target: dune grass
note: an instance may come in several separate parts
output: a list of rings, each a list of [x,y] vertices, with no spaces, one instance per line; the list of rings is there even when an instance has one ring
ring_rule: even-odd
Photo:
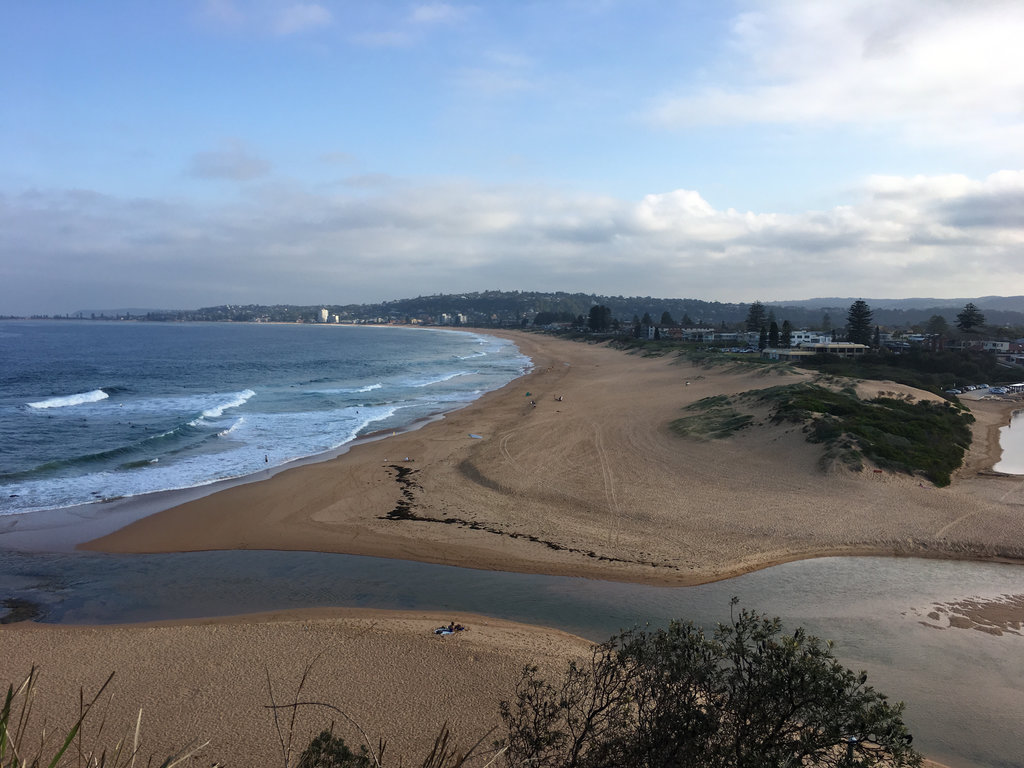
[[[752,424],[755,417],[749,414],[742,413],[735,409],[730,398],[724,394],[705,398],[689,405],[685,409],[690,414],[670,422],[670,427],[677,435],[705,439],[723,439]]]
[[[808,441],[826,445],[831,456],[851,466],[859,464],[862,455],[881,468],[912,474],[920,472],[937,486],[948,486],[951,481],[951,473],[959,467],[971,442],[970,424],[975,420],[969,412],[946,403],[885,397],[861,400],[851,387],[836,391],[816,384],[802,383],[771,388],[755,393],[757,400],[772,406],[772,420],[777,423],[786,422],[802,424]]]
[[[49,731],[44,723],[37,729],[33,721],[33,706],[38,687],[39,669],[35,665],[19,685],[9,684],[0,713],[0,768],[134,768],[138,765],[153,766],[155,758],[151,757],[144,762],[140,760],[142,710],[138,714],[134,726],[120,735],[110,737],[103,696],[115,674],[110,675],[95,694],[87,699],[83,689],[79,695],[78,717],[68,730]],[[159,763],[159,768],[174,768],[186,762],[206,745],[197,745],[193,741],[182,750]],[[83,724],[99,718],[95,734],[87,741],[83,736]],[[104,743],[109,737],[114,739],[113,745]]]

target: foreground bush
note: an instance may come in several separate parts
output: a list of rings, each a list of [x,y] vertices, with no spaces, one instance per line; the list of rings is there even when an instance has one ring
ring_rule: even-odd
[[[830,645],[797,630],[791,634],[784,633],[780,620],[743,610],[728,624],[720,625],[710,637],[691,623],[674,622],[665,630],[646,632],[634,628],[596,647],[589,664],[570,663],[563,680],[552,684],[540,678],[536,667],[525,668],[514,701],[501,703],[501,715],[509,731],[505,756],[508,765],[536,768],[657,768],[781,768],[785,766],[919,766],[921,758],[910,746],[911,738],[901,718],[903,704],[892,704],[866,683],[866,675],[853,673],[834,658]]]

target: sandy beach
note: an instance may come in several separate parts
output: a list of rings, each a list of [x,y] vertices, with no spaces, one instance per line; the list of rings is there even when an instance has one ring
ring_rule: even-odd
[[[1024,556],[1024,478],[992,476],[991,467],[999,458],[998,431],[1015,405],[1011,401],[970,401],[976,419],[972,451],[951,487],[939,489],[908,475],[884,472],[821,471],[820,450],[791,425],[772,426],[764,419],[724,441],[679,438],[668,427],[686,405],[712,395],[729,395],[808,378],[810,374],[741,366],[704,369],[672,357],[645,357],[609,348],[530,334],[508,334],[536,364],[532,373],[421,429],[358,446],[335,460],[288,470],[267,481],[234,487],[143,519],[85,545],[89,549],[116,552],[166,552],[217,549],[293,549],[363,554],[483,568],[678,585],[707,582],[791,559],[833,554],[886,554],[1017,559]],[[929,396],[893,383],[862,383],[862,397],[887,392]]]
[[[26,623],[0,627],[0,680],[20,682],[34,663],[41,668],[35,706],[36,723],[68,728],[77,715],[79,688],[92,696],[112,671],[116,673],[96,714],[106,713],[105,735],[96,736],[101,718],[94,716],[85,730],[85,744],[111,745],[133,729],[138,711],[142,709],[141,765],[153,754],[157,764],[192,741],[211,743],[187,765],[246,767],[286,765],[269,703],[283,704],[299,700],[329,704],[355,720],[375,748],[380,738],[386,738],[385,765],[417,765],[429,751],[435,737],[447,723],[455,743],[466,750],[500,724],[499,702],[512,696],[524,664],[531,663],[554,675],[571,658],[590,655],[588,642],[556,631],[469,615],[444,616],[390,612],[321,610],[239,617],[227,620],[98,627],[45,626]],[[324,706],[301,707],[293,735],[299,751],[321,730],[332,725],[352,748],[363,742],[360,733],[341,714]],[[448,636],[433,635],[432,629],[454,619],[470,629]],[[309,664],[309,675],[300,696],[297,689]],[[496,730],[483,744],[488,748],[499,735]],[[279,712],[286,724],[290,710]]]
[[[359,445],[338,458],[285,471],[265,481],[239,485],[142,519],[83,546],[107,552],[171,552],[222,549],[287,549],[362,554],[481,568],[676,585],[712,581],[788,560],[834,554],[881,554],[1018,560],[1024,557],[1024,479],[991,473],[999,456],[998,431],[1018,402],[970,401],[976,419],[972,451],[950,487],[941,489],[904,474],[819,468],[820,450],[791,425],[772,426],[765,419],[725,440],[683,439],[668,428],[685,406],[710,395],[729,395],[812,377],[808,374],[745,366],[702,368],[672,357],[645,357],[608,348],[529,334],[507,333],[536,365],[532,373],[423,428]],[[462,745],[497,724],[497,701],[508,696],[524,662],[558,667],[586,650],[587,642],[567,635],[483,618],[310,611],[221,621],[104,628],[3,626],[0,671],[9,681],[25,674],[32,663],[43,665],[42,694],[51,708],[76,701],[78,686],[94,688],[117,669],[116,707],[126,717],[139,706],[153,713],[150,747],[158,751],[194,737],[215,739],[198,764],[272,765],[276,747],[267,714],[266,669],[280,691],[293,691],[304,665],[319,654],[309,694],[355,714],[372,738],[384,735],[409,763],[447,720]],[[429,629],[451,618],[470,624],[472,631],[448,638],[434,637]],[[861,383],[863,396],[886,392],[927,396],[894,383]],[[304,723],[303,738],[324,723]]]

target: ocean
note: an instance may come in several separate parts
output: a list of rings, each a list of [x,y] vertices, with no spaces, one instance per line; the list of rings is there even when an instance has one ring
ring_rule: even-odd
[[[471,332],[395,327],[254,324],[61,321],[0,321],[0,516],[197,486],[255,473],[303,458],[334,452],[367,432],[402,429],[420,420],[463,406],[525,373],[531,362],[508,340]]]

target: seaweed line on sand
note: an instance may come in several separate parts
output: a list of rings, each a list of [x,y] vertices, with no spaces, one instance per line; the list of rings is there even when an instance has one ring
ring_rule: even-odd
[[[641,560],[630,560],[597,554],[596,552],[571,547],[529,534],[506,531],[477,522],[454,517],[438,518],[419,515],[414,508],[415,497],[414,490],[423,488],[413,479],[418,470],[403,466],[392,464],[387,467],[395,472],[395,478],[400,487],[402,496],[392,510],[378,519],[396,521],[411,521],[455,525],[459,527],[542,544],[553,550],[582,555],[601,561],[647,565],[654,567],[678,569],[678,566]]]

